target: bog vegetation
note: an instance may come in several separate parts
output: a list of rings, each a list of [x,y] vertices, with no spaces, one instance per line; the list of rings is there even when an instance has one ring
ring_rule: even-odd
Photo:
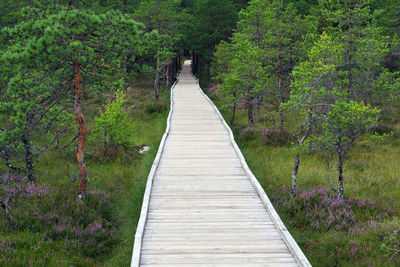
[[[209,92],[224,111],[225,116],[235,130],[248,161],[262,184],[272,197],[278,210],[292,230],[313,264],[324,266],[395,266],[399,264],[399,192],[398,168],[390,165],[398,161],[399,155],[396,149],[398,132],[399,63],[400,1],[349,0],[343,1],[274,1],[252,0],[239,14],[239,20],[231,37],[218,43],[210,69],[211,79],[203,79],[203,83],[209,87]],[[382,172],[386,168],[391,170]]]
[[[282,218],[313,265],[320,266],[395,266],[400,264],[400,223],[399,156],[400,34],[400,0],[114,0],[98,1],[74,0],[47,0],[17,1],[5,0],[0,3],[0,209],[0,266],[81,266],[104,265],[119,266],[129,264],[146,178],[164,129],[169,105],[169,91],[184,57],[191,57],[193,70],[230,123],[250,166],[273,201]],[[142,154],[136,152],[144,145],[152,147],[149,152]]]

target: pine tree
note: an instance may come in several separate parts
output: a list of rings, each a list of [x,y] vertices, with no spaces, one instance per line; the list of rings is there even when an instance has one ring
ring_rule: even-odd
[[[188,39],[190,42],[189,48],[193,54],[193,69],[195,73],[203,73],[207,75],[209,74],[209,66],[211,62],[212,55],[215,50],[215,48],[221,40],[227,41],[232,34],[234,28],[238,18],[237,9],[231,0],[200,0],[195,2],[194,11],[194,15],[191,22],[192,26],[188,30]]]
[[[186,14],[180,11],[179,2],[171,0],[145,0],[140,3],[138,10],[134,14],[135,19],[146,24],[146,32],[153,32],[148,37],[147,41],[142,44],[148,48],[144,48],[155,58],[155,67],[154,90],[156,102],[159,98],[160,79],[163,73],[165,74],[166,82],[166,88],[168,87],[171,80],[170,71],[172,60],[176,55],[178,51],[178,44],[182,38],[182,26],[184,25],[184,21],[187,19]],[[166,102],[166,89],[164,92],[164,99]]]
[[[329,110],[329,106],[337,99],[344,98],[343,94],[338,86],[338,81],[340,78],[337,72],[337,66],[340,62],[343,48],[332,40],[332,38],[325,33],[323,33],[308,54],[308,59],[294,68],[291,95],[289,100],[284,106],[288,108],[294,109],[299,116],[297,122],[296,131],[292,138],[295,140],[296,149],[294,159],[294,166],[292,174],[292,184],[291,189],[293,197],[296,197],[297,189],[297,176],[300,163],[300,155],[307,146],[307,140]]]
[[[270,77],[271,87],[276,89],[279,106],[283,105],[290,83],[290,72],[299,60],[300,42],[302,39],[302,34],[305,29],[296,9],[291,4],[284,6],[282,0],[274,0],[265,11],[266,36],[263,41],[267,71]],[[282,108],[280,107],[279,114],[279,129],[282,133],[284,129],[284,120]]]
[[[389,40],[383,33],[383,29],[377,26],[374,14],[371,10],[371,0],[350,0],[338,1],[320,0],[319,4],[323,14],[327,17],[327,22],[326,29],[346,46],[341,65],[341,68],[347,72],[347,92],[350,100],[358,97],[362,97],[364,101],[368,101],[373,102],[371,98],[371,92],[379,88],[375,86],[374,82],[383,70],[382,63],[385,56],[389,51],[388,48]]]
[[[5,51],[1,58],[6,75],[2,81],[6,87],[6,97],[1,104],[4,109],[10,104],[15,108],[10,110],[11,115],[1,114],[0,121],[4,121],[10,124],[9,128],[3,127],[6,131],[1,131],[1,146],[7,146],[12,142],[19,142],[13,146],[24,147],[26,165],[30,176],[33,154],[31,133],[39,129],[36,125],[44,125],[50,130],[47,121],[55,122],[53,119],[47,119],[47,114],[54,114],[56,119],[60,118],[59,112],[73,109],[78,126],[78,142],[76,154],[80,172],[80,196],[84,197],[86,190],[87,173],[84,155],[86,143],[86,121],[81,107],[83,90],[91,93],[110,91],[123,87],[125,71],[121,66],[125,56],[124,51],[129,48],[132,43],[136,42],[141,26],[128,15],[115,11],[110,11],[103,14],[97,14],[89,10],[79,10],[70,5],[60,9],[50,5],[47,9],[39,10],[34,8],[27,9],[27,13],[31,12],[37,14],[31,19],[27,19],[10,28],[4,29],[8,42]],[[64,125],[69,123],[63,120]]]

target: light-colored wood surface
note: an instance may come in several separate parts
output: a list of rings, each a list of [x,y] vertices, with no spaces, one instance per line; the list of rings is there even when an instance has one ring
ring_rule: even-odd
[[[142,216],[134,245],[140,247],[140,251],[133,254],[132,266],[231,266],[309,266],[308,262],[287,231],[282,225],[274,210],[270,212],[265,193],[259,189],[249,177],[247,164],[243,163],[242,154],[238,155],[230,133],[215,108],[199,89],[197,80],[191,75],[190,62],[186,61],[177,83],[173,88],[171,112],[166,136],[153,169],[154,173],[147,185],[146,194],[142,210]]]

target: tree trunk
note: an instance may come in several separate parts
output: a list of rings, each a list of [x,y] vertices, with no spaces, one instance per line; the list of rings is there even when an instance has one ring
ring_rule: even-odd
[[[164,91],[164,104],[167,105],[167,95],[168,89],[170,82],[170,63],[168,63],[165,71],[166,79]]]
[[[296,152],[295,157],[295,161],[294,168],[292,174],[292,178],[291,193],[294,198],[298,197],[297,196],[297,177],[300,161],[300,157]]]
[[[233,125],[234,123],[235,118],[236,110],[237,103],[236,100],[234,100],[233,104],[232,117],[231,116],[230,124]],[[236,99],[236,94],[237,96],[236,90],[233,95],[234,97],[234,99]]]
[[[250,87],[247,91],[247,101],[248,119],[248,124],[250,127],[254,127],[253,107],[253,97],[251,92],[251,88]]]
[[[344,194],[343,177],[343,162],[344,164],[343,156],[341,152],[339,152],[338,155],[338,173],[339,191],[339,196],[342,200],[344,198]]]
[[[297,177],[300,161],[300,155],[297,153],[295,153],[295,161],[294,168],[292,174],[292,183],[291,192],[294,199],[297,195]],[[312,114],[310,111],[308,114],[308,123],[306,132],[304,134],[300,140],[297,139],[296,135],[294,135],[294,140],[295,138],[297,148],[299,148],[305,141],[308,137],[311,131],[312,127]]]
[[[326,158],[326,178],[329,185],[332,191],[333,191],[337,193],[338,192],[334,187],[331,182],[329,173],[330,171],[330,164],[332,159],[332,155],[331,155]]]
[[[25,169],[27,177],[29,181],[34,182],[34,172],[33,161],[33,157],[30,134],[26,131],[23,136],[22,139],[23,145],[24,143],[25,157]]]
[[[279,127],[280,133],[283,133],[284,127],[283,111],[282,110],[281,105],[283,102],[283,98],[282,79],[282,75],[281,56],[281,45],[279,39],[278,41],[278,59],[277,57],[278,63],[278,88],[279,106]]]
[[[78,125],[78,142],[76,154],[78,164],[80,172],[79,178],[80,180],[79,189],[80,193],[79,194],[80,198],[84,198],[86,192],[87,176],[87,170],[84,157],[84,153],[86,142],[86,124],[84,116],[82,112],[80,103],[81,89],[81,80],[82,80],[80,64],[77,55],[74,61],[74,73],[75,77],[74,92],[74,103],[73,105],[76,118]]]
[[[154,86],[155,98],[156,102],[158,102],[159,96],[159,64],[160,60],[158,56],[157,58],[156,63],[156,73],[155,77]]]

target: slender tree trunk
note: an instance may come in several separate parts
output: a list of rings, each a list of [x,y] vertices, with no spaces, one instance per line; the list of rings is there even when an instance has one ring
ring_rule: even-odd
[[[280,133],[283,133],[284,128],[284,124],[283,111],[281,107],[281,106],[283,102],[283,96],[282,79],[282,75],[281,56],[281,44],[279,39],[278,42],[278,59],[277,57],[278,63],[278,87],[279,107],[279,127]]]
[[[158,42],[157,47],[157,54],[156,65],[156,69],[155,67],[156,72],[154,84],[155,98],[156,102],[158,102],[159,98],[159,85],[160,59],[159,52],[160,54],[160,45]],[[157,30],[158,34],[161,34],[160,30],[161,28],[159,19],[157,19]],[[157,1],[158,7],[157,18],[159,17],[161,10],[160,1]],[[158,41],[159,43],[159,40]]]
[[[247,101],[248,119],[248,123],[250,127],[254,127],[254,123],[253,108],[253,97],[251,92],[251,88],[250,87],[247,91]]]
[[[156,62],[156,71],[154,85],[155,98],[156,102],[158,102],[159,96],[159,64],[160,60],[158,56]]]
[[[326,158],[326,178],[329,185],[332,191],[336,192],[336,193],[338,192],[334,187],[331,182],[330,177],[330,173],[329,175],[330,169],[330,164],[332,159],[332,155],[331,155]]]
[[[343,162],[344,164],[343,156],[341,152],[339,152],[338,155],[338,173],[339,191],[339,196],[342,200],[344,198],[344,194],[343,177]]]
[[[165,71],[166,79],[166,81],[164,91],[164,104],[167,105],[167,95],[168,89],[170,82],[170,63],[168,63]]]
[[[297,177],[300,161],[300,155],[297,153],[295,153],[295,161],[294,168],[292,174],[292,183],[291,192],[293,197],[296,198],[297,196]],[[308,137],[310,133],[312,128],[312,124],[313,120],[311,111],[308,114],[308,120],[307,127],[306,131],[300,140],[297,139],[296,135],[294,135],[294,140],[295,138],[297,148],[301,146],[305,141]],[[311,104],[311,98],[309,104],[310,106]]]
[[[230,122],[231,125],[233,125],[235,120],[236,110],[237,104],[236,97],[237,93],[236,90],[233,94],[235,101],[234,99],[233,105],[232,116]]]
[[[31,137],[29,132],[27,131],[23,134],[22,141],[24,146],[25,154],[25,169],[27,177],[29,181],[34,182],[34,173],[33,160],[33,156],[31,142]],[[29,121],[28,124],[29,126]]]
[[[74,61],[74,73],[75,77],[74,92],[74,101],[73,105],[76,118],[78,125],[78,142],[76,154],[78,164],[80,172],[79,178],[80,180],[79,188],[80,194],[79,194],[81,198],[84,198],[86,192],[87,176],[87,170],[85,161],[84,157],[84,153],[86,142],[86,124],[84,116],[82,112],[80,103],[81,91],[81,80],[82,80],[80,64],[77,55]]]

